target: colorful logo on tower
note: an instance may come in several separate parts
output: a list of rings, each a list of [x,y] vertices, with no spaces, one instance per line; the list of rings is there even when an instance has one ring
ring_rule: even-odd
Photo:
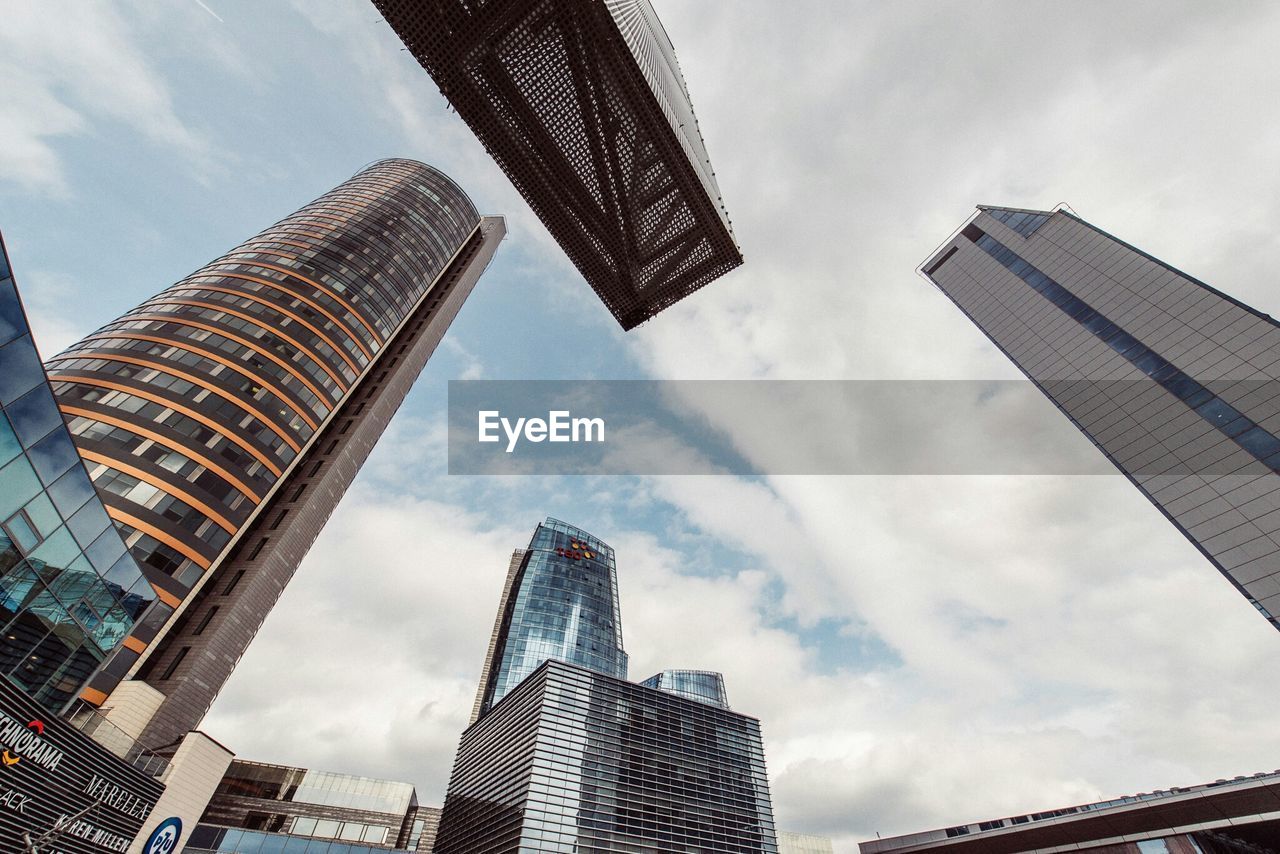
[[[171,854],[175,849],[181,837],[182,827],[181,819],[177,817],[170,817],[161,822],[150,835],[142,850],[142,854]]]
[[[559,547],[555,550],[558,555],[564,557],[574,560],[580,560],[586,558],[595,558],[595,553],[590,550],[586,544],[575,540],[571,541],[570,548]]]

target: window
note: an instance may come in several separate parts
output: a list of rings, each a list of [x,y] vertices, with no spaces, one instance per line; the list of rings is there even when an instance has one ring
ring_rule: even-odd
[[[172,660],[159,678],[161,682],[170,679],[180,664],[189,652],[191,647],[183,647]]]
[[[256,545],[248,557],[248,560],[252,560],[257,557],[269,541],[269,538],[263,537]],[[276,524],[278,525],[281,518],[277,518]]]
[[[958,247],[953,246],[934,263],[924,271],[925,275],[931,276],[941,267],[958,251]]]
[[[193,635],[199,636],[210,623],[218,611],[218,606],[212,606],[201,620],[193,632]]]
[[[317,821],[313,835],[326,838],[337,838],[340,822],[333,820],[321,819]]]
[[[292,826],[291,833],[301,835],[313,835],[316,829],[317,819],[305,817],[296,817]]]
[[[25,510],[19,510],[3,523],[3,529],[13,543],[19,547],[24,553],[29,553],[43,540]]]
[[[245,574],[245,569],[240,569],[235,574],[223,590],[221,595],[226,596],[232,592]]]

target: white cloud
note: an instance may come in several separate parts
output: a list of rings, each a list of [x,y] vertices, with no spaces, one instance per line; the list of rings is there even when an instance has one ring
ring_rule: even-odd
[[[440,801],[460,732],[465,728],[511,550],[528,536],[524,525],[490,528],[491,521],[443,503],[381,495],[359,488],[347,496],[245,658],[203,727],[245,758],[412,781],[423,797]]]
[[[734,706],[762,719],[780,827],[834,834],[847,852],[858,839],[1034,810],[1275,767],[1280,746],[1265,713],[1280,701],[1275,631],[1121,478],[684,478],[552,481],[499,477],[479,485],[436,476],[446,445],[437,424],[398,420],[242,662],[205,727],[245,757],[412,780],[426,799],[439,799],[473,693],[510,549],[522,544],[561,491],[589,497],[598,521],[577,520],[618,547],[624,627],[637,678],[667,665],[723,669]],[[626,336],[632,354],[658,378],[1012,378],[1016,372],[951,305],[911,270],[979,201],[1045,207],[1064,200],[1101,226],[1271,313],[1280,174],[1274,170],[1280,73],[1272,55],[1280,24],[1273,6],[1103,3],[798,4],[785,16],[763,3],[662,4],[748,264]],[[76,7],[86,24],[69,33],[14,3],[1,36],[12,74],[0,175],[29,189],[66,189],[55,141],[119,120],[198,158],[201,151],[112,7]],[[334,128],[336,137],[437,163],[513,224],[507,243],[526,249],[515,277],[551,272],[575,296],[585,287],[504,178],[366,1],[296,4],[389,129]],[[739,561],[713,572],[684,551],[701,539],[735,550]],[[770,438],[745,415],[720,424],[748,454]],[[521,370],[469,339],[487,377]],[[65,62],[48,60],[52,35],[67,39]]]
[[[6,132],[0,135],[0,178],[30,191],[65,193],[69,190],[56,140],[69,135],[104,132],[108,122],[128,126],[148,140],[189,158],[200,170],[209,167],[212,155],[207,141],[177,116],[166,83],[149,61],[130,26],[110,5],[60,2],[25,3],[16,1],[4,3],[0,33],[0,78],[7,96],[0,105],[0,121]]]

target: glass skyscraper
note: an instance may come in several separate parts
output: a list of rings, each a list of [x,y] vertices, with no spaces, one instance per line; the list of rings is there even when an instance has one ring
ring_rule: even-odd
[[[435,850],[441,854],[494,854],[530,851],[777,852],[759,721],[730,710],[721,674],[706,671],[664,670],[641,685],[626,681],[627,657],[623,651],[613,549],[585,531],[551,518],[536,529],[528,549],[513,553],[482,678],[476,713],[462,737],[449,786]]]
[[[373,0],[379,10],[491,154],[624,329],[630,329],[743,263],[673,46],[649,0],[543,0],[525,3],[398,0]]]
[[[0,239],[0,673],[21,690],[54,712],[71,702],[106,655],[123,643],[156,597],[110,519],[91,482],[52,395],[17,292],[4,245]]]
[[[500,217],[482,217],[461,189],[440,171],[412,160],[379,160],[324,195],[52,358],[47,366],[58,405],[110,515],[171,619],[137,625],[81,694],[88,703],[99,706],[124,677],[142,680],[165,696],[139,740],[150,747],[167,744],[197,726],[477,281],[506,230]]]
[[[509,852],[770,852],[778,852],[759,721],[730,709],[549,659],[464,732],[451,778],[435,848],[436,854],[505,854]]]
[[[623,679],[627,677],[627,655],[623,648],[614,551],[610,546],[587,532],[550,517],[536,528],[528,548],[513,556],[494,628],[493,641],[484,667],[477,712],[481,716],[547,660],[565,661]]]
[[[1280,325],[1271,317],[1154,258],[1065,210],[1049,212],[985,206],[922,266],[922,272],[978,326],[1276,628],[1280,628],[1280,386]]]

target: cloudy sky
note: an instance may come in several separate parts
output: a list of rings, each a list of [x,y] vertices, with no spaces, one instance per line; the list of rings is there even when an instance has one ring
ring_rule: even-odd
[[[483,211],[507,216],[510,236],[208,718],[204,729],[246,758],[411,780],[424,800],[439,802],[469,709],[509,553],[546,514],[578,523],[617,548],[625,635],[636,679],[669,665],[723,670],[735,708],[761,718],[779,825],[834,836],[843,852],[865,839],[1277,768],[1280,754],[1272,713],[1280,699],[1280,637],[1121,477],[456,477],[444,469],[447,379],[1010,379],[1014,369],[914,268],[979,202],[1046,208],[1065,201],[1088,220],[1265,311],[1274,313],[1280,94],[1280,7],[1268,2],[789,2],[654,0],[679,54],[747,264],[628,335],[621,331],[367,0],[176,0],[138,4],[0,0],[0,224],[44,354],[51,354],[383,156],[417,157],[453,175]],[[717,425],[752,448],[753,415],[745,411]]]

